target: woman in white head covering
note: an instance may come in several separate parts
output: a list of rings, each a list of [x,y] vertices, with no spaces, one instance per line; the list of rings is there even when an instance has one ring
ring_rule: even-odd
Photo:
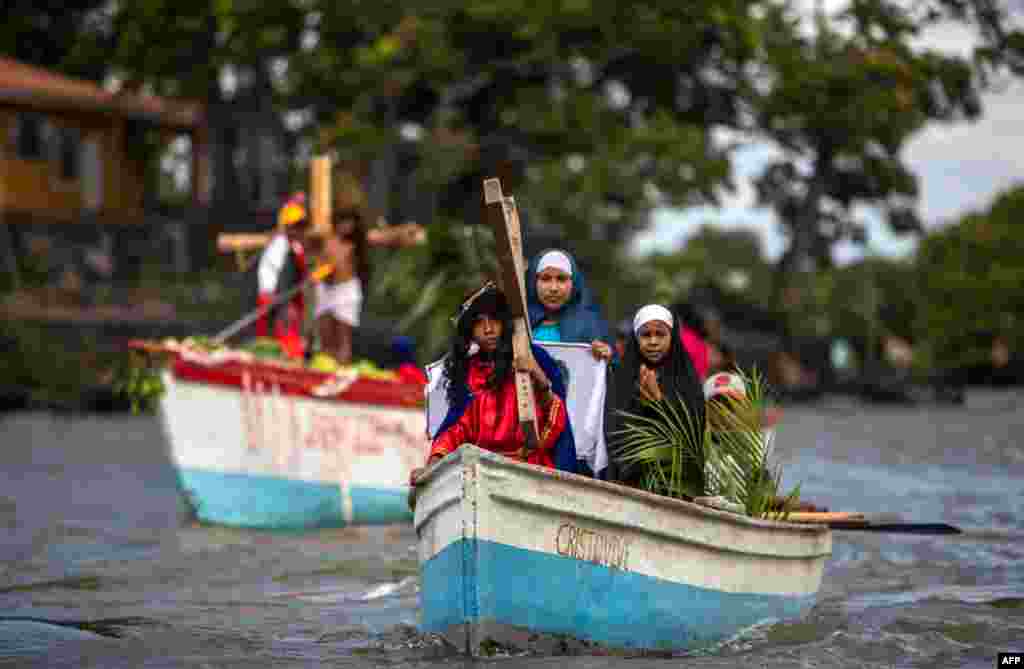
[[[606,442],[609,447],[608,480],[635,486],[639,485],[644,474],[639,465],[624,462],[617,441],[622,437],[617,433],[627,425],[623,412],[641,416],[654,416],[653,410],[645,403],[669,400],[683,402],[691,416],[695,418],[695,426],[702,431],[704,423],[704,399],[702,385],[680,337],[680,320],[662,305],[650,304],[638,310],[633,320],[633,335],[627,338],[621,363],[614,372],[606,394],[605,427]]]
[[[583,275],[571,254],[561,249],[547,249],[536,255],[530,262],[526,276],[527,301],[530,320],[534,341],[554,341],[590,344],[595,358],[609,360],[615,359],[614,342],[599,307],[593,300]]]

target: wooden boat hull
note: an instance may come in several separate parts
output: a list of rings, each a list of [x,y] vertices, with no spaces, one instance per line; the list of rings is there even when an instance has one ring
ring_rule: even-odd
[[[404,403],[386,387],[366,389],[350,388],[339,397],[317,398],[309,392],[311,383],[323,383],[325,378],[276,370],[270,376],[258,364],[204,367],[179,360],[163,372],[166,391],[158,410],[179,481],[199,520],[222,525],[283,530],[299,530],[352,525],[410,522],[412,518],[407,502],[409,472],[424,462],[426,450],[425,419],[417,398],[422,398],[422,388],[413,388]]]
[[[602,482],[515,462],[467,445],[434,466],[420,489],[415,514],[421,568],[422,630],[441,634],[469,654],[485,654],[491,641],[519,648],[546,636],[574,639],[612,649],[672,651],[702,647],[731,636],[761,621],[799,617],[813,605],[831,547],[831,535],[826,528],[755,520]]]

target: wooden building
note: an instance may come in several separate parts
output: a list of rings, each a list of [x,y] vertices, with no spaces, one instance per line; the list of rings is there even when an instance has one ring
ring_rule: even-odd
[[[132,255],[120,249],[120,239],[157,239],[153,226],[172,231],[171,238],[185,239],[184,226],[200,221],[191,213],[204,210],[209,200],[211,173],[205,112],[202,103],[162,99],[123,87],[119,92],[110,92],[92,82],[76,79],[0,56],[0,249],[4,257],[4,270],[17,272],[17,259],[27,253],[33,239],[47,239],[49,247],[67,251],[76,245],[100,245],[110,255]],[[188,147],[188,193],[175,215],[161,213],[152,166],[155,152],[177,138]]]
[[[141,160],[146,131],[156,130],[166,142],[178,136],[189,137],[192,157],[191,178],[193,204],[202,204],[208,199],[209,177],[203,108],[199,103],[174,101],[129,91],[109,92],[91,82],[74,79],[6,58],[0,58],[0,185],[0,216],[5,224],[25,222],[70,223],[80,221],[84,212],[96,216],[99,222],[113,224],[142,224],[147,201],[146,166]]]

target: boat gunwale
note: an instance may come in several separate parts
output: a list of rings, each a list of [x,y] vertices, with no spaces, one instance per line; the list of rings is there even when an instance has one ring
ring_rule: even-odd
[[[357,378],[352,384],[358,383],[361,391],[372,390],[373,398],[347,397],[353,390],[352,385],[334,395],[316,395],[309,386],[310,377],[316,375],[323,384],[331,381],[335,375],[304,369],[297,369],[256,361],[245,362],[227,361],[213,365],[206,365],[177,356],[161,369],[175,382],[220,388],[239,393],[247,392],[242,379],[245,373],[254,371],[261,375],[267,374],[284,375],[273,380],[281,395],[332,405],[356,405],[421,414],[424,407],[422,397],[414,401],[404,398],[381,402],[380,397],[392,395],[396,386],[407,392],[413,385],[383,379]],[[414,392],[422,396],[422,390],[417,386]],[[286,378],[290,372],[294,380]]]
[[[478,447],[472,444],[464,444],[457,449],[429,467],[417,480],[417,488],[428,483],[442,470],[467,460],[461,450],[467,446],[478,452],[476,456],[490,465],[523,473],[534,477],[560,480],[630,498],[672,511],[682,512],[757,530],[785,531],[794,533],[804,538],[816,538],[830,533],[828,526],[823,525],[754,518],[708,507],[692,502],[668,497],[626,486],[555,469],[516,461]],[[427,523],[426,519],[416,525],[417,529]]]
[[[658,528],[646,527],[620,520],[601,516],[587,511],[573,510],[572,515],[598,524],[641,532],[645,535],[658,537],[699,547],[717,552],[754,557],[784,560],[804,560],[831,556],[831,550],[815,553],[803,553],[796,555],[786,555],[775,552],[736,548],[719,543],[682,536],[674,532]],[[560,510],[542,503],[530,501],[499,493],[491,493],[488,495],[507,504],[549,513]]]

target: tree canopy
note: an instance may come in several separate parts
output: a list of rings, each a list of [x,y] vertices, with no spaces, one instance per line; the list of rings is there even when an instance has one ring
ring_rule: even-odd
[[[909,5],[881,0],[851,0],[844,10],[827,19],[819,13],[810,33],[786,28],[797,20],[781,11],[774,18],[780,29],[769,31],[765,45],[770,74],[755,106],[760,131],[778,147],[780,155],[757,180],[758,201],[772,208],[789,239],[789,245],[779,264],[778,296],[795,270],[831,266],[831,249],[840,240],[866,241],[866,228],[857,215],[857,205],[876,207],[895,234],[920,234],[924,228],[917,214],[918,182],[902,156],[907,142],[928,123],[977,118],[981,112],[980,92],[993,68],[1020,69],[1020,35],[1006,33],[1006,16],[992,2],[922,2]],[[920,36],[931,26],[952,19],[975,27],[980,34],[974,60],[920,46]]]
[[[989,360],[991,337],[1005,336],[1012,350],[1020,350],[1024,343],[1024,241],[1019,228],[1024,212],[1024,184],[1001,194],[987,211],[968,214],[956,223],[928,235],[921,244],[916,259],[919,275],[915,290],[919,304],[917,324],[921,340],[928,343],[936,365],[946,367],[983,363]]]
[[[486,230],[466,235],[463,226],[479,227],[481,179],[499,175],[524,212],[528,242],[563,243],[576,254],[610,314],[625,304],[624,250],[655,208],[714,203],[733,186],[732,151],[743,143],[770,142],[779,156],[757,180],[758,201],[774,210],[790,242],[778,268],[786,278],[806,260],[827,267],[836,241],[865,238],[857,205],[879,207],[893,231],[913,233],[923,228],[916,213],[917,181],[901,156],[907,141],[926,124],[980,115],[980,93],[998,72],[1024,73],[1024,33],[1015,29],[1006,8],[994,0],[849,0],[840,11],[807,19],[791,3],[772,0],[642,1],[633,2],[482,0],[459,3],[305,0],[139,0],[120,3],[19,3],[0,35],[0,49],[22,59],[101,79],[110,73],[151,86],[156,93],[199,97],[216,106],[231,98],[233,89],[260,86],[310,150],[336,152],[348,173],[364,178],[372,200],[387,200],[395,173],[410,174],[422,219],[431,225],[430,248],[393,262],[410,276],[446,276],[446,289],[435,293],[440,312],[488,267]],[[968,56],[941,53],[922,45],[923,32],[946,21],[973,29],[978,41]],[[391,298],[382,315],[393,317],[425,305],[418,281],[394,281],[372,289]]]

